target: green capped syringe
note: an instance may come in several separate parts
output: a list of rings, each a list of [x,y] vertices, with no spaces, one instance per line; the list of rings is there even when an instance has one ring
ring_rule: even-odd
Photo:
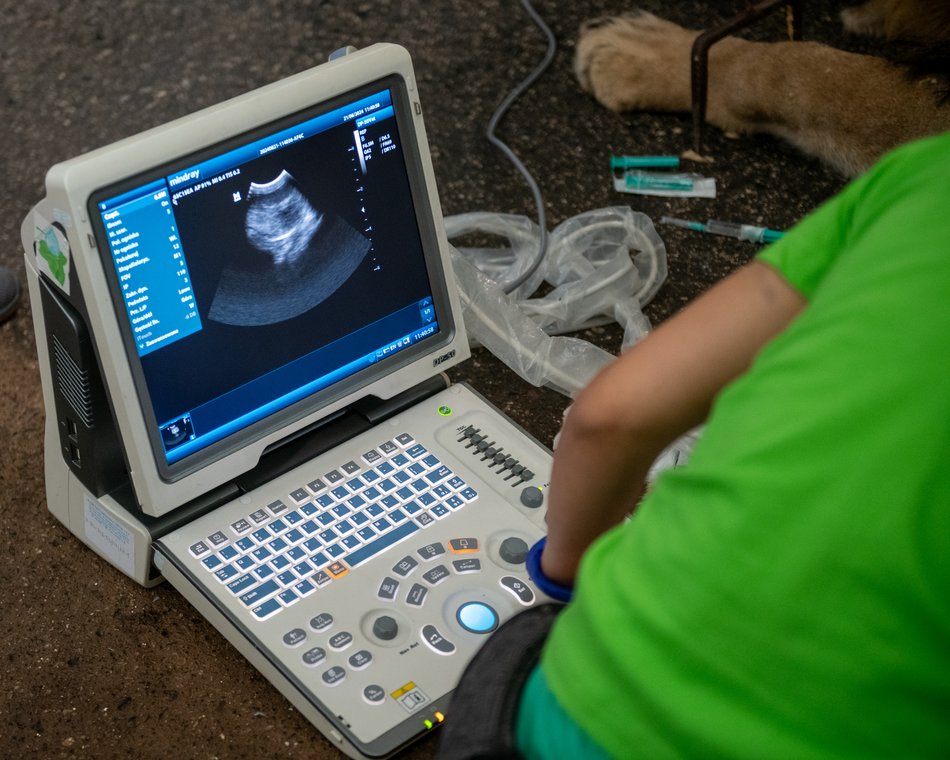
[[[709,220],[705,223],[665,216],[660,218],[660,222],[687,229],[730,237],[751,242],[768,244],[776,241],[784,237],[784,232],[753,225],[740,224],[715,220]]]

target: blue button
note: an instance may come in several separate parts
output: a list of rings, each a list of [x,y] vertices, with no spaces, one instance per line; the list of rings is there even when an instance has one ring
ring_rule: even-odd
[[[498,627],[498,616],[494,609],[486,604],[479,602],[468,602],[459,607],[457,614],[457,618],[462,627],[471,632],[482,634],[489,633]]]

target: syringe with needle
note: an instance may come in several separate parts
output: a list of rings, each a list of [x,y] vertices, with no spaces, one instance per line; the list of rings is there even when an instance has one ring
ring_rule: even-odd
[[[662,216],[660,222],[691,230],[721,235],[752,242],[769,244],[778,240],[784,236],[784,232],[753,225],[739,224],[714,220],[709,220],[705,223],[681,219],[667,216]]]

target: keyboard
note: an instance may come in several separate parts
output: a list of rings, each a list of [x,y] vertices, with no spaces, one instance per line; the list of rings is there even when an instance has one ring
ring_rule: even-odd
[[[359,461],[350,459],[335,468],[221,528],[188,547],[191,554],[250,611],[254,618],[261,621],[271,618],[343,575],[383,550],[479,498],[477,492],[409,433],[402,433],[364,452]]]
[[[528,580],[523,560],[528,547],[544,534],[544,493],[550,468],[550,453],[465,386],[456,385],[392,419],[387,420],[267,483],[161,536],[155,542],[156,562],[164,577],[326,736],[351,757],[384,757],[443,720],[459,676],[487,636],[510,617],[545,599]]]

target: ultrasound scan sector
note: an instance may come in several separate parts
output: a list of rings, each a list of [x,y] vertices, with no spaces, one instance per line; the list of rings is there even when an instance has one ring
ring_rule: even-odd
[[[336,214],[317,210],[301,191],[291,174],[284,169],[276,178],[263,184],[251,183],[246,194],[247,211],[244,221],[244,233],[249,246],[245,252],[236,253],[225,267],[209,311],[209,318],[220,323],[238,326],[259,326],[273,324],[296,317],[313,308],[330,296],[353,274],[370,248],[370,241]]]

